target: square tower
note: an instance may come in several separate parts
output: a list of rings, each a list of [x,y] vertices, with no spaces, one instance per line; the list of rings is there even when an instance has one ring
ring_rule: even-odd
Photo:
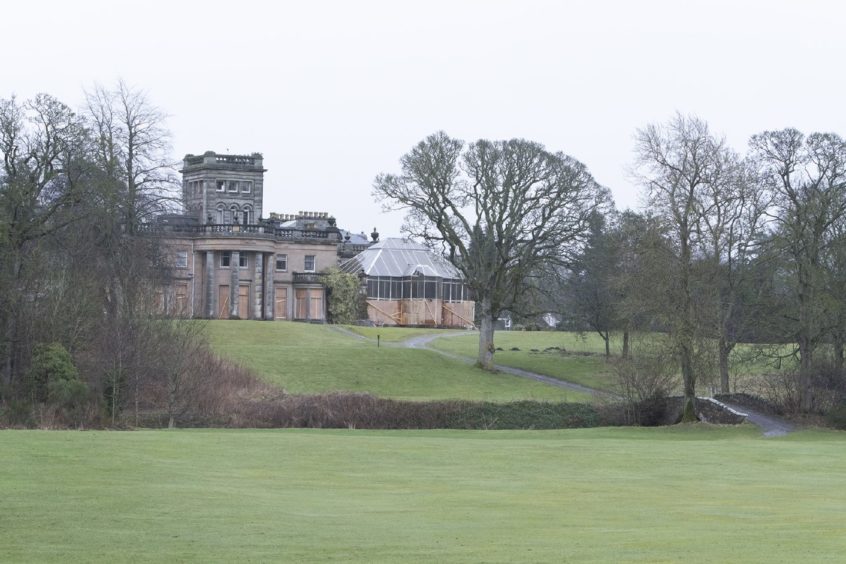
[[[262,215],[263,183],[263,157],[259,152],[248,155],[226,155],[208,151],[201,156],[185,155],[181,172],[183,176],[183,198],[186,214],[196,217],[201,224],[255,224]]]

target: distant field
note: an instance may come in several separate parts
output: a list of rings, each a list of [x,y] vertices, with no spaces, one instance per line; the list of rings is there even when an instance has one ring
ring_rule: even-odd
[[[807,431],[781,439],[762,439],[756,429],[694,426],[657,429],[604,429],[520,432],[371,432],[338,430],[73,432],[9,431],[0,432],[0,561],[7,562],[203,562],[328,561],[379,562],[565,562],[836,562],[846,553],[846,496],[841,468],[846,464],[846,434]]]
[[[219,353],[242,363],[255,371],[268,381],[282,387],[291,393],[368,392],[381,397],[410,400],[461,399],[501,402],[529,399],[544,401],[590,401],[587,395],[504,374],[492,374],[430,351],[405,349],[397,346],[376,347],[376,342],[360,339],[331,326],[286,322],[232,321],[209,321],[208,332],[213,346]],[[385,333],[389,341],[398,341],[405,330],[396,329]]]
[[[614,390],[617,385],[616,377],[605,361],[604,341],[595,333],[586,333],[553,331],[497,331],[494,338],[495,345],[504,350],[498,350],[495,355],[495,363],[520,368],[600,389]],[[760,346],[741,344],[732,352],[730,366],[732,391],[760,394],[767,387],[763,384],[769,375],[795,368],[795,360],[787,357],[792,349],[788,346]],[[437,339],[430,344],[433,348],[461,355],[475,357],[478,349],[478,335]],[[719,377],[715,369],[714,374],[701,374],[696,386],[700,393],[706,394],[711,387],[719,388]],[[651,345],[666,337],[660,334],[634,334],[632,338],[632,347],[638,347],[644,344]],[[611,334],[611,353],[613,358],[619,358],[622,348],[622,340],[620,334]],[[564,349],[565,353],[553,350],[545,350],[554,347]],[[776,358],[779,354],[785,356],[779,365]],[[580,356],[583,352],[590,356]]]
[[[504,350],[495,352],[495,363],[520,368],[599,389],[613,390],[617,381],[606,364],[604,356],[604,344],[599,336],[588,334],[582,335],[570,332],[545,332],[501,331],[495,333],[494,344]],[[434,340],[431,346],[440,350],[473,357],[478,355],[478,334]],[[590,356],[572,355],[553,350],[543,351],[552,347],[563,348],[566,353],[577,352],[595,353]],[[512,350],[518,347],[519,351]]]
[[[348,330],[370,339],[376,340],[378,335],[382,342],[399,342],[418,335],[437,334],[447,334],[454,331],[441,329],[419,328],[389,327],[343,326]]]

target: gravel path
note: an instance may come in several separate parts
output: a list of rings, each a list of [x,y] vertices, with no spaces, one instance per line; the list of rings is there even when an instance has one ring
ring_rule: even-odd
[[[796,425],[776,416],[768,415],[752,409],[732,403],[722,402],[709,398],[707,399],[745,416],[747,421],[759,427],[766,437],[783,436],[796,430]],[[612,393],[565,381],[517,368],[500,365],[495,365],[496,370],[513,375],[534,380],[551,385],[591,395],[612,398],[620,397]],[[458,361],[470,364],[474,363],[475,359],[433,348],[429,346],[435,339],[455,337],[478,334],[472,331],[430,334],[414,336],[399,343],[384,343],[390,346],[402,346],[408,348],[429,350]],[[361,339],[367,339],[352,331],[342,328],[337,329],[343,332]]]
[[[537,381],[554,386],[596,396],[614,397],[608,392],[569,382],[521,369],[502,365],[494,365],[497,371]],[[413,337],[402,342],[403,346],[409,348],[430,350],[447,357],[470,364],[474,363],[475,359],[436,349],[429,346],[432,341],[441,338],[446,338],[478,334],[469,330],[468,332],[422,335]]]
[[[739,413],[744,414],[749,422],[759,427],[766,437],[783,436],[796,430],[796,425],[776,416],[764,414],[756,410],[735,404],[726,402],[717,402]]]

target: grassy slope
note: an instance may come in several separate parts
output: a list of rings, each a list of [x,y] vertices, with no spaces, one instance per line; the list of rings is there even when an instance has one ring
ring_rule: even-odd
[[[391,327],[343,326],[348,330],[375,341],[378,335],[382,342],[399,342],[418,335],[437,334],[446,334],[452,332],[448,330],[423,328]]]
[[[556,432],[381,432],[290,430],[278,431],[0,432],[0,500],[0,561],[319,561],[595,561],[796,562],[841,560],[845,550],[846,494],[840,469],[846,464],[846,437],[841,433],[804,432],[785,439],[761,439],[755,430],[685,427],[665,429],[597,429]]]
[[[528,399],[555,401],[588,401],[588,397],[582,394],[503,374],[491,374],[442,356],[432,351],[403,349],[398,347],[376,347],[374,342],[356,338],[329,326],[286,322],[212,321],[207,324],[213,345],[220,353],[243,363],[256,371],[269,381],[283,387],[291,393],[320,393],[334,391],[368,392],[378,396],[412,400],[449,399],[469,399],[501,402]]]
[[[520,368],[600,389],[612,389],[616,381],[604,362],[604,344],[598,336],[591,334],[581,335],[569,332],[510,332],[502,331],[494,334],[495,345],[505,350],[495,352],[495,363]],[[467,356],[476,356],[478,349],[478,336],[470,335],[436,340],[431,344],[434,348]],[[594,352],[598,356],[585,356],[563,355],[557,352],[541,352],[549,347],[561,347],[570,352]],[[514,347],[520,351],[510,351]],[[539,352],[530,352],[536,348]]]

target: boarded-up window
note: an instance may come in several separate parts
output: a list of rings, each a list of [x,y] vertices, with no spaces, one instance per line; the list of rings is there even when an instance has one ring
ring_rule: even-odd
[[[250,289],[249,285],[239,285],[239,303],[238,316],[242,319],[249,319],[249,299]]]
[[[229,290],[229,285],[220,285],[218,295],[218,318],[223,319],[229,319],[229,307],[230,303]]]
[[[173,314],[180,317],[187,316],[189,312],[188,303],[188,288],[187,284],[176,284],[175,289],[174,310]]]
[[[323,304],[324,298],[322,288],[301,288],[295,290],[295,319],[324,320]]]
[[[274,317],[277,319],[288,319],[287,289],[286,287],[276,286],[274,291],[275,297]]]
[[[295,290],[295,306],[294,319],[307,319],[308,307],[308,290],[300,288]]]
[[[323,289],[317,289],[313,288],[309,290],[310,304],[309,319],[320,320],[324,319],[323,308]]]

